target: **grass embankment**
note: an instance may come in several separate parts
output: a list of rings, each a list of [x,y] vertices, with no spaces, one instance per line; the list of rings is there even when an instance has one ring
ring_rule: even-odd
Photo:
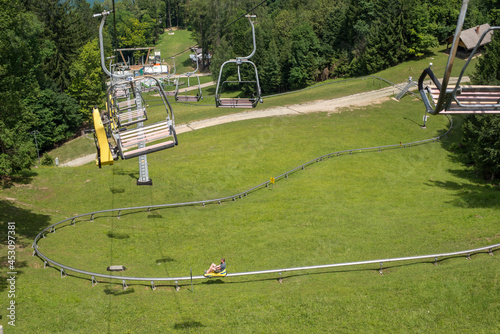
[[[88,134],[67,142],[61,146],[47,153],[54,159],[58,158],[60,164],[65,163],[74,159],[88,155],[96,152],[94,141],[93,134]]]
[[[18,233],[18,260],[16,333],[69,333],[100,332],[162,333],[179,331],[208,333],[218,326],[230,332],[247,333],[263,332],[286,333],[301,331],[326,332],[495,332],[499,330],[499,257],[480,254],[467,261],[462,257],[442,260],[436,267],[430,261],[389,265],[380,276],[377,266],[346,268],[284,274],[283,285],[277,282],[278,275],[217,279],[194,282],[194,294],[185,282],[178,293],[173,285],[162,285],[152,292],[148,283],[132,284],[123,292],[120,282],[102,282],[92,288],[88,278],[75,274],[61,279],[57,268],[43,269],[43,262],[31,255],[30,244],[38,231],[50,224],[78,213],[102,209],[215,198],[237,193],[322,154],[346,149],[398,143],[433,137],[447,128],[447,118],[439,116],[429,118],[427,130],[421,129],[421,102],[408,97],[399,102],[390,101],[380,105],[334,114],[321,113],[244,121],[181,134],[179,147],[147,156],[153,187],[137,187],[134,182],[138,176],[137,161],[121,161],[99,170],[89,165],[77,168],[39,168],[23,183],[2,191],[1,221],[15,221]],[[124,215],[120,219],[98,216],[94,222],[84,221],[59,229],[40,242],[40,250],[55,260],[77,268],[102,272],[111,264],[122,264],[128,268],[125,274],[133,276],[188,276],[191,268],[198,275],[213,261],[226,256],[229,272],[312,265],[446,252],[498,243],[498,189],[481,183],[465,168],[454,160],[446,148],[454,141],[456,132],[442,141],[413,147],[335,157],[309,167],[277,183],[273,189],[263,189],[243,199],[218,205],[187,207]],[[3,286],[3,300],[7,302],[7,289]]]

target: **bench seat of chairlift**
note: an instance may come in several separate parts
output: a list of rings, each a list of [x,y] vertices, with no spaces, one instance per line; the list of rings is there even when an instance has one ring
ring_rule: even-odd
[[[118,113],[119,125],[120,127],[127,126],[138,123],[139,122],[147,120],[147,119],[144,107],[140,109],[138,109],[130,111]]]
[[[182,96],[178,95],[176,98],[176,101],[185,102],[195,102],[199,101],[199,100],[198,96]]]
[[[456,97],[460,104],[460,106],[454,99],[451,103],[449,108],[440,112],[440,114],[468,114],[473,113],[496,114],[500,113],[500,87],[496,86],[477,86],[465,85],[461,87],[461,91]],[[438,101],[440,91],[434,86],[430,86],[430,93],[435,105]],[[446,92],[452,93],[453,89],[449,88]],[[476,106],[480,106],[481,110]]]
[[[136,146],[140,143],[143,142],[147,143],[152,142],[171,136],[170,127],[166,122],[160,122],[155,124],[141,128],[137,128],[120,133],[120,140],[122,147],[127,148],[132,146]]]
[[[121,98],[128,97],[128,94],[126,90],[122,89],[117,89],[113,92],[113,96],[117,98]]]
[[[123,153],[123,158],[126,159],[137,157],[146,154],[151,153],[165,149],[170,148],[175,146],[175,144],[173,140],[169,140],[171,141],[167,141],[148,146],[147,146],[143,148],[139,148],[134,150],[130,150]]]
[[[135,99],[133,99],[129,100],[121,101],[116,104],[118,110],[124,110],[131,109],[137,107],[137,104]]]
[[[254,101],[249,99],[220,99],[219,102],[219,107],[226,108],[253,108],[254,106]]]
[[[142,108],[133,110],[129,111],[123,112],[118,113],[118,116],[121,122],[123,120],[128,120],[136,118],[144,118],[145,112],[145,108]]]
[[[165,94],[167,96],[175,96],[175,91],[166,91]]]

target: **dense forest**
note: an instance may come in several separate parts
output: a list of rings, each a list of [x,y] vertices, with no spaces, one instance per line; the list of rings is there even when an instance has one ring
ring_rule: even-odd
[[[164,31],[172,26],[191,30],[203,52],[212,54],[211,63],[204,62],[203,67],[216,78],[221,63],[230,58],[247,55],[252,51],[249,22],[239,18],[249,11],[257,16],[256,21],[257,52],[252,59],[258,66],[262,89],[266,93],[287,91],[302,88],[312,83],[330,78],[359,76],[376,72],[409,59],[425,56],[431,48],[453,34],[462,0],[270,0],[261,2],[246,0],[124,0],[115,2],[115,21],[109,20],[105,32],[107,54],[111,56],[113,48],[153,46]],[[92,15],[113,8],[113,1],[94,2],[92,6],[85,0],[0,0],[0,96],[0,178],[4,179],[32,166],[36,157],[35,140],[42,152],[52,148],[89,126],[91,106],[104,103],[105,78],[101,70],[97,37],[100,20]],[[485,23],[500,24],[500,0],[471,0],[466,18],[465,28]],[[482,83],[497,84],[500,80],[498,53],[491,52],[491,60],[484,60],[474,80]],[[498,50],[499,38],[489,48]]]

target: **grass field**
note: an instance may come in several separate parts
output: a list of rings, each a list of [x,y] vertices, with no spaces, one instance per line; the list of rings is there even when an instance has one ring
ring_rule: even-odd
[[[180,292],[171,284],[160,285],[152,292],[149,282],[136,283],[123,290],[120,281],[106,280],[92,287],[88,277],[73,273],[62,279],[58,268],[44,268],[43,261],[33,255],[30,246],[36,234],[45,227],[76,214],[105,209],[211,199],[238,193],[314,158],[334,151],[408,142],[434,137],[446,131],[449,120],[441,115],[429,118],[426,130],[420,128],[423,113],[421,101],[409,96],[400,100],[334,114],[321,113],[250,120],[179,134],[179,147],[147,156],[153,187],[137,187],[138,167],[135,158],[98,169],[92,164],[76,168],[40,167],[18,178],[12,187],[0,190],[0,212],[2,277],[7,277],[7,221],[16,223],[16,327],[8,326],[7,309],[10,286],[4,278],[0,286],[1,321],[6,333],[208,333],[219,327],[230,333],[352,332],[425,333],[496,333],[500,331],[500,257],[481,253],[466,261],[465,257],[444,258],[435,265],[430,260],[384,265],[384,275],[379,274],[377,265],[285,273],[281,285],[276,274],[195,281],[192,292],[190,284],[182,281]],[[200,275],[209,264],[225,256],[229,272],[236,272],[388,258],[456,251],[499,243],[499,186],[480,182],[469,169],[460,164],[449,148],[458,141],[461,118],[456,117],[454,130],[440,142],[336,157],[314,164],[269,188],[259,190],[233,202],[124,214],[119,218],[98,215],[94,222],[80,220],[75,226],[65,225],[39,242],[40,251],[54,260],[81,269],[105,273],[108,265],[124,265],[128,276],[170,277]],[[337,97],[381,87],[378,79],[338,83],[284,96],[266,99],[266,107]],[[177,124],[218,116],[231,110],[174,103]],[[416,65],[403,64],[379,75],[394,82],[404,82],[408,70],[429,61]],[[161,111],[152,107],[151,116],[160,118]],[[432,60],[439,66],[441,55]]]
[[[420,102],[407,98],[398,103],[391,101],[379,106],[333,114],[322,113],[247,121],[181,134],[179,147],[149,156],[152,187],[136,187],[137,161],[122,161],[113,166],[99,170],[92,166],[73,168],[38,168],[14,187],[2,191],[2,222],[15,220],[18,234],[17,316],[16,329],[8,328],[9,332],[30,333],[116,333],[211,332],[213,327],[222,325],[226,331],[249,333],[310,331],[315,332],[498,332],[499,256],[475,255],[470,262],[461,257],[445,259],[435,266],[429,261],[391,265],[380,275],[376,266],[284,274],[284,284],[277,283],[277,275],[197,281],[192,292],[189,284],[184,283],[178,293],[173,285],[161,285],[153,292],[148,283],[132,284],[123,292],[120,282],[104,281],[93,287],[87,277],[72,274],[61,279],[57,268],[43,269],[43,262],[31,255],[30,242],[41,228],[78,213],[101,209],[205,199],[234,194],[322,154],[344,149],[397,143],[432,137],[444,130],[448,123],[445,117],[432,117],[426,130],[420,129]],[[62,228],[41,241],[39,247],[48,256],[67,265],[105,273],[110,264],[125,264],[127,275],[175,277],[201,273],[209,263],[225,255],[231,272],[419,255],[473,248],[498,242],[498,189],[480,182],[447,151],[447,146],[454,140],[455,132],[443,141],[414,147],[336,157],[307,168],[276,184],[274,188],[261,190],[242,200],[216,205],[161,210],[149,215],[144,212],[115,218],[99,217],[93,222],[82,222]],[[2,300],[7,303],[7,286],[2,286]]]

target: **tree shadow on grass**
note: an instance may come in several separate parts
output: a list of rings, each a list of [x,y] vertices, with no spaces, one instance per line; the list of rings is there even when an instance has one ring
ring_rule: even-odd
[[[500,200],[500,185],[494,185],[479,181],[479,180],[470,176],[471,173],[464,170],[449,170],[450,173],[461,178],[468,180],[470,182],[436,181],[432,180],[427,183],[427,185],[435,187],[440,187],[453,192],[456,198],[448,203],[450,203],[458,207],[469,208],[498,208],[498,204]]]
[[[19,236],[25,237],[29,239],[34,239],[37,234],[44,228],[48,226],[50,222],[50,218],[48,215],[38,214],[17,205],[13,202],[5,200],[0,200],[0,226],[1,232],[0,243],[6,244],[7,240],[8,222],[13,222],[15,227],[16,245],[19,245]]]
[[[463,169],[451,169],[447,171],[457,178],[464,180],[463,182],[457,181],[448,181],[430,180],[427,185],[435,187],[440,187],[455,193],[455,199],[449,202],[457,207],[476,208],[493,208],[497,207],[500,200],[500,184],[494,184],[488,183],[480,178],[469,168],[465,164],[460,154],[461,126],[464,120],[464,116],[453,116],[453,128],[450,132],[440,140],[441,145],[449,154],[449,159],[454,163],[463,165]],[[439,134],[443,134],[447,131],[443,129]]]
[[[0,232],[0,242],[2,245],[3,255],[0,259],[1,268],[6,272],[11,271],[16,272],[16,278],[23,274],[22,268],[27,266],[27,261],[17,261],[12,264],[14,269],[10,269],[10,264],[7,256],[8,248],[9,236],[11,236],[10,240],[14,242],[16,247],[14,251],[16,252],[15,256],[17,260],[20,257],[18,253],[31,246],[31,242],[40,231],[50,223],[50,216],[33,213],[29,210],[16,206],[14,202],[4,200],[0,200]],[[8,288],[6,280],[1,280],[0,287],[0,293]],[[8,231],[12,231],[16,234],[9,234]],[[9,225],[9,222],[14,223]],[[30,250],[24,250],[29,252]]]
[[[16,175],[4,179],[0,179],[0,187],[3,188],[10,188],[15,184],[21,184],[25,185],[31,183],[34,177],[38,175],[35,171],[31,170],[26,170],[20,172]]]

